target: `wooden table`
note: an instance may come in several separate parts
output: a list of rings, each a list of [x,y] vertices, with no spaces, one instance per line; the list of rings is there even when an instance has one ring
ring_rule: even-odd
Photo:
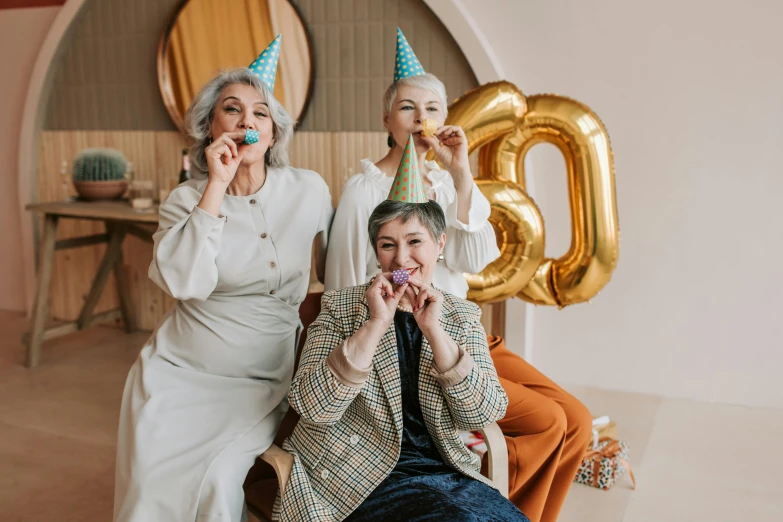
[[[38,286],[33,309],[31,331],[23,336],[23,341],[27,346],[27,366],[32,368],[38,365],[43,341],[83,329],[90,325],[122,318],[126,332],[135,331],[136,325],[127,276],[123,268],[122,242],[127,234],[134,235],[147,242],[152,242],[153,231],[140,226],[145,224],[157,226],[159,218],[157,208],[144,212],[134,210],[129,203],[120,201],[104,202],[89,202],[73,201],[35,204],[27,205],[25,209],[43,214],[44,220],[42,239],[39,247]],[[108,242],[107,247],[87,297],[76,321],[46,328],[49,312],[49,301],[54,251]],[[56,241],[57,228],[60,218],[71,218],[104,221],[106,233]],[[94,315],[93,312],[112,271],[114,271],[121,308]]]

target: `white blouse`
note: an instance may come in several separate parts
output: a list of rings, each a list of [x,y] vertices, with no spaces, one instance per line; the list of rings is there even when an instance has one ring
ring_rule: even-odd
[[[394,178],[387,176],[368,158],[361,161],[363,172],[350,178],[345,186],[332,224],[326,263],[325,290],[341,288],[363,284],[379,272],[376,255],[369,239],[368,220],[375,207],[387,198]],[[488,220],[490,213],[490,204],[474,183],[472,193],[468,224],[462,223],[457,217],[458,200],[452,178],[448,172],[440,169],[435,161],[427,161],[425,177],[432,183],[427,195],[440,204],[446,217],[447,227],[447,238],[444,250],[444,261],[437,263],[433,275],[433,284],[441,290],[462,298],[466,298],[468,286],[463,273],[478,273],[500,255],[494,231]]]

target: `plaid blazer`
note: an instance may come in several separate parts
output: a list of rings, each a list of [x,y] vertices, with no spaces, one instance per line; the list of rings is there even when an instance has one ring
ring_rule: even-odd
[[[356,509],[391,472],[398,461],[403,427],[400,376],[395,328],[393,323],[383,337],[373,358],[373,366],[362,388],[350,387],[339,381],[327,366],[326,360],[331,351],[358,330],[370,318],[365,296],[369,284],[327,292],[323,295],[320,315],[310,326],[298,369],[289,394],[290,405],[302,416],[291,436],[283,443],[283,448],[294,456],[294,466],[282,499],[278,493],[273,516],[276,521],[341,521]],[[507,397],[499,382],[489,352],[485,332],[480,322],[480,310],[475,304],[445,293],[441,323],[445,331],[475,360],[470,373],[457,384],[444,389],[430,373],[433,363],[433,354],[426,337],[422,341],[419,378],[419,398],[426,426],[446,463],[464,474],[491,485],[480,473],[480,458],[466,448],[457,430],[477,430],[500,419],[505,415]]]

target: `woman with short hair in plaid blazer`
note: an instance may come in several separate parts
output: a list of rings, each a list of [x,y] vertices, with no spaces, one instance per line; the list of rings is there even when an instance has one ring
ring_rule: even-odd
[[[362,172],[351,177],[345,185],[331,227],[324,283],[327,290],[363,284],[378,272],[375,256],[364,225],[372,211],[387,195],[408,134],[413,132],[423,180],[428,196],[439,203],[447,218],[448,239],[442,260],[434,270],[433,281],[442,290],[462,298],[466,298],[468,287],[464,273],[479,273],[500,255],[490,217],[490,204],[474,182],[468,158],[468,143],[462,128],[446,124],[448,100],[444,85],[435,75],[425,72],[400,32],[395,80],[388,88],[383,103],[384,124],[389,132],[389,152],[379,160],[361,160]],[[510,399],[506,416],[497,422],[506,437],[509,463],[509,499],[534,522],[556,522],[591,437],[592,419],[590,413],[582,403],[506,346],[503,337],[489,335],[488,340],[491,357],[497,369],[500,382]],[[433,137],[423,132],[426,119],[434,121],[437,128]],[[426,159],[431,150],[439,163]]]
[[[294,466],[282,498],[278,497],[274,513],[279,520],[352,521],[446,520],[453,521],[530,521],[480,474],[480,458],[465,447],[457,430],[479,430],[503,417],[508,402],[491,360],[478,306],[432,287],[432,275],[446,241],[446,220],[439,203],[427,200],[421,185],[411,136],[389,197],[371,213],[368,229],[382,271],[368,284],[324,293],[319,317],[312,323],[289,396],[290,403],[302,418],[283,447],[294,455]]]

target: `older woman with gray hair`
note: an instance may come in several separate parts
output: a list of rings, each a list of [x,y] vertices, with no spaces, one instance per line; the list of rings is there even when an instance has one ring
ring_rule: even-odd
[[[318,273],[322,273],[327,235],[333,211],[328,187],[318,173],[289,167],[287,153],[294,122],[273,96],[272,88],[250,69],[240,68],[219,74],[200,91],[187,112],[187,128],[194,142],[190,152],[193,166],[203,174],[177,187],[160,207],[160,226],[154,237],[154,251],[149,276],[178,302],[144,347],[127,378],[122,404],[117,455],[114,520],[118,522],[193,521],[238,522],[246,518],[242,484],[256,457],[270,446],[288,405],[286,399],[293,373],[300,326],[298,309],[308,290],[312,247],[315,242]]]
[[[481,429],[502,417],[508,402],[491,360],[478,306],[432,287],[432,276],[446,240],[446,221],[440,205],[434,201],[420,204],[386,200],[375,209],[369,220],[368,231],[382,271],[367,284],[324,293],[321,313],[311,326],[288,400],[302,418],[283,447],[295,456],[293,469],[282,497],[278,497],[274,516],[276,520],[332,522],[389,522],[402,520],[528,522],[527,517],[497,491],[480,473],[480,458],[465,447],[457,430]]]

